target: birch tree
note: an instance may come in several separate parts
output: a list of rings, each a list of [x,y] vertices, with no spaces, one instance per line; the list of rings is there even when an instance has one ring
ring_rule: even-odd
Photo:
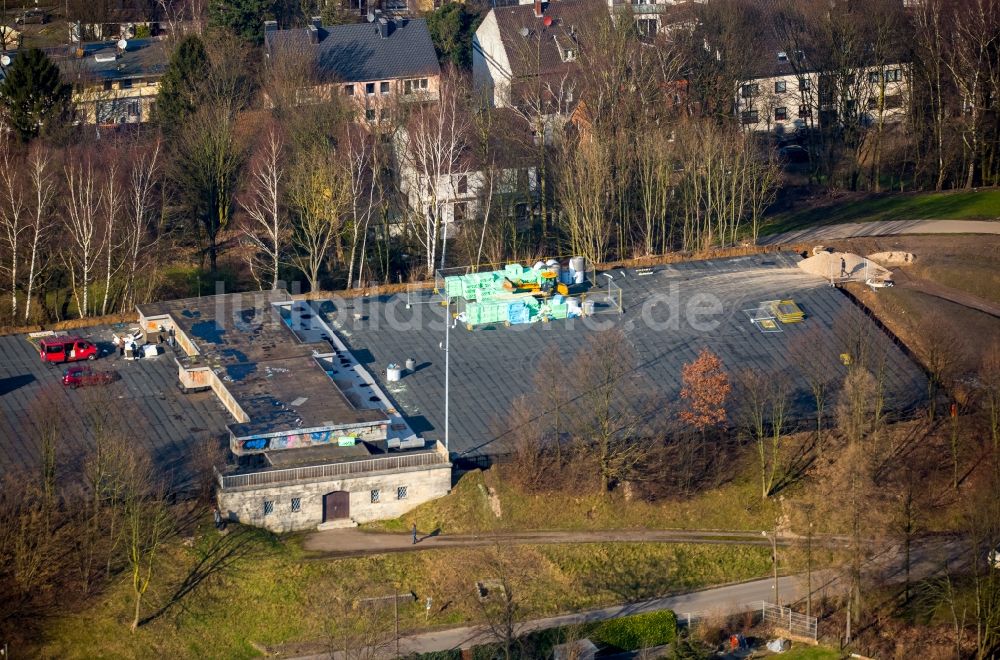
[[[355,287],[355,275],[359,286],[363,275],[368,234],[372,218],[384,203],[384,190],[381,180],[384,153],[375,139],[363,131],[348,127],[344,141],[344,155],[350,168],[350,248],[347,283],[347,289]],[[361,242],[359,257],[359,238]]]
[[[43,148],[36,148],[28,158],[29,179],[31,194],[31,212],[29,238],[28,274],[25,284],[25,306],[24,319],[27,323],[30,319],[33,293],[37,282],[44,268],[41,253],[49,231],[53,223],[51,214],[56,191],[56,184],[51,170],[49,153]]]
[[[126,267],[124,294],[122,302],[122,310],[132,309],[138,302],[137,289],[137,278],[148,255],[158,241],[153,225],[156,207],[156,191],[160,181],[160,169],[159,164],[160,142],[156,141],[152,150],[144,150],[133,155],[129,176],[127,195],[127,221],[124,244]]]
[[[445,200],[440,187],[450,186],[459,164],[459,160],[468,144],[469,120],[462,101],[459,81],[446,76],[441,83],[438,103],[421,105],[413,114],[405,132],[403,158],[415,180],[407,182],[415,196],[419,208],[412,209],[409,217],[419,243],[424,250],[426,274],[432,277],[439,254],[438,245],[441,240],[440,267],[444,267],[444,254],[442,226]]]
[[[291,257],[291,263],[304,274],[312,291],[320,290],[320,273],[338,239],[345,215],[351,203],[350,192],[350,181],[339,154],[331,154],[319,149],[300,155],[290,175],[288,197],[291,209],[293,226],[291,241],[293,249]]]
[[[112,285],[112,278],[120,271],[122,264],[120,259],[119,250],[127,239],[119,236],[122,232],[120,226],[126,200],[123,188],[119,181],[117,165],[113,162],[108,165],[106,178],[103,189],[104,233],[102,241],[104,274],[104,291],[101,306],[101,315],[107,315]]]
[[[68,243],[63,252],[63,259],[69,272],[72,294],[77,305],[79,318],[86,318],[90,312],[90,300],[89,296],[102,246],[102,236],[99,220],[102,204],[102,195],[94,172],[92,162],[88,156],[84,161],[67,165],[65,169],[66,195],[65,209]]]
[[[251,172],[251,188],[249,198],[242,205],[248,217],[248,221],[243,228],[243,234],[250,248],[244,257],[252,275],[263,291],[265,285],[274,290],[278,288],[279,272],[288,232],[288,221],[282,206],[284,170],[281,164],[284,156],[283,141],[276,131],[272,129],[258,159]]]
[[[16,318],[18,311],[18,292],[21,276],[19,269],[21,256],[24,246],[25,235],[29,228],[29,214],[24,199],[23,182],[12,159],[8,143],[6,139],[0,149],[0,224],[0,237],[4,241],[7,258],[0,266],[0,272],[4,272],[10,287],[10,300],[11,318]]]

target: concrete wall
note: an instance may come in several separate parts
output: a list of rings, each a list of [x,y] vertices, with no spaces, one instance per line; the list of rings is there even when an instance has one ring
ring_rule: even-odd
[[[496,107],[505,107],[510,104],[510,92],[511,74],[510,65],[506,50],[502,41],[494,10],[491,10],[478,28],[473,37],[473,82],[476,90]]]
[[[350,495],[350,519],[357,523],[396,518],[419,505],[447,494],[451,485],[451,464],[406,469],[390,473],[359,475],[314,482],[225,491],[220,490],[217,496],[218,506],[224,518],[265,528],[276,533],[313,529],[323,521],[323,496],[334,491],[348,491]],[[397,500],[397,489],[400,485],[407,487],[407,498]],[[380,501],[374,504],[370,501],[372,489],[380,489]],[[301,509],[297,512],[291,512],[292,498],[300,498]],[[264,501],[273,501],[273,510],[269,515],[264,514]]]

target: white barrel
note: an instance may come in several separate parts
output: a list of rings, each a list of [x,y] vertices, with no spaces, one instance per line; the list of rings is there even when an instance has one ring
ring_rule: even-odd
[[[387,382],[397,382],[401,380],[402,375],[402,371],[399,366],[394,364],[390,364],[387,369],[386,376]]]
[[[406,371],[411,373],[415,370],[416,364],[414,358],[408,358],[405,363],[405,367]]]
[[[577,270],[579,271],[575,271],[573,280],[575,284],[583,284],[585,280],[586,273],[581,270]]]
[[[551,259],[547,260],[545,265],[550,268],[555,267],[558,269],[559,263],[556,259]]]
[[[595,306],[594,302],[590,300],[583,301],[582,309],[583,315],[588,316],[593,315]]]
[[[569,312],[580,312],[581,308],[579,300],[576,298],[568,297],[570,298],[566,298],[567,310]]]
[[[546,264],[542,261],[537,261],[534,265],[534,270],[539,271],[544,270]]]
[[[580,272],[585,270],[585,258],[581,256],[577,256],[571,258],[569,263],[570,271],[575,273]]]

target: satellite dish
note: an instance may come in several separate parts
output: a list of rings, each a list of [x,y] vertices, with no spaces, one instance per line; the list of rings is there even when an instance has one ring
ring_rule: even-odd
[[[120,50],[125,51],[127,47],[128,43],[126,39],[122,39],[117,42],[117,46]]]
[[[1,65],[5,67],[10,65],[11,63],[11,59],[9,55],[4,54],[0,59],[0,65]]]
[[[526,38],[530,35],[530,31],[527,27],[523,27],[520,31],[521,36]]]
[[[367,20],[370,24],[371,23],[375,21],[375,15],[373,11],[369,11],[367,15]]]

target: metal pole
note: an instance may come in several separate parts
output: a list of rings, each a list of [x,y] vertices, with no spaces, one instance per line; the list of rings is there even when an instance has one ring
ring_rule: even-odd
[[[398,594],[394,588],[393,598],[395,625],[395,654],[397,658],[400,657],[399,648],[399,627],[398,604]]]

